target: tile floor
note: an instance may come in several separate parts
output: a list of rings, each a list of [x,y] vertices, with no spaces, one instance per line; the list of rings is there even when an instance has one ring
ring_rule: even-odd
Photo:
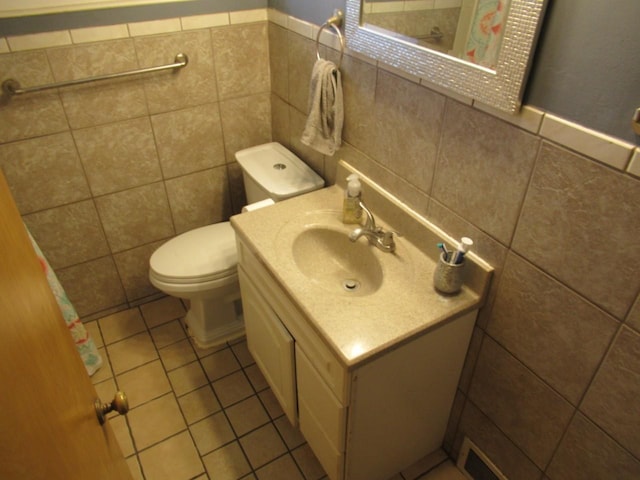
[[[202,350],[195,347],[188,338],[181,321],[186,311],[180,301],[169,296],[161,299],[87,323],[87,327],[103,356],[104,366],[91,378],[99,395],[104,401],[110,400],[116,390],[123,390],[129,398],[130,410],[126,417],[110,414],[110,422],[135,480],[236,480],[240,479],[279,480],[318,480],[327,478],[322,468],[299,432],[290,425],[248,351],[244,339],[214,349]],[[465,480],[444,454],[422,460],[389,480]]]

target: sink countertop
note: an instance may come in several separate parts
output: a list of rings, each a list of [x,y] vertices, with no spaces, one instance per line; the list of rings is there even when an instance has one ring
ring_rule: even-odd
[[[345,236],[358,225],[344,225],[341,220],[344,190],[337,186],[331,186],[257,210],[232,217],[231,222],[237,234],[269,270],[274,278],[304,313],[309,324],[320,336],[347,368],[351,368],[435,327],[442,322],[455,318],[481,306],[492,268],[480,260],[474,261],[474,272],[480,270],[481,282],[473,281],[475,289],[466,284],[458,294],[449,297],[438,293],[433,288],[433,274],[436,264],[437,250],[432,242],[434,253],[421,251],[404,236],[396,237],[396,253],[385,253],[373,246],[369,246],[379,261],[385,274],[382,285],[374,294],[358,295],[346,291],[339,293],[330,292],[300,271],[293,260],[292,246],[293,238],[307,226],[325,224],[328,228],[344,231]],[[386,229],[388,224],[372,209],[377,223]],[[429,232],[436,240],[438,232]],[[362,197],[368,199],[366,189]],[[368,242],[364,237],[357,242]]]

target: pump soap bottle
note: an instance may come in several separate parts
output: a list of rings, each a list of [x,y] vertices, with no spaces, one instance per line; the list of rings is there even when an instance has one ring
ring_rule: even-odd
[[[347,177],[347,186],[343,203],[343,223],[348,224],[359,224],[362,213],[362,209],[360,205],[361,197],[361,184],[359,180],[359,176],[356,174],[352,174]]]

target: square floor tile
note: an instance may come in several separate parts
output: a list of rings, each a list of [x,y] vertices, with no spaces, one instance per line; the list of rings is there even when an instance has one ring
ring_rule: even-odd
[[[237,436],[239,437],[269,422],[270,418],[256,395],[225,409],[225,411]]]
[[[133,456],[126,459],[127,464],[131,473],[133,480],[145,480],[142,474],[140,465],[136,456]]]
[[[226,343],[212,347],[208,348],[200,348],[195,342],[191,336],[190,339],[194,350],[198,358],[202,359],[216,352],[229,348]]]
[[[212,414],[221,410],[221,406],[216,398],[210,385],[207,385],[178,398],[178,401],[188,424],[192,424]]]
[[[98,321],[105,344],[110,344],[141,332],[146,331],[146,326],[138,308],[131,309],[122,311],[102,318]]]
[[[109,354],[113,371],[117,374],[127,371],[154,360],[159,357],[148,332],[144,332],[112,344],[107,346],[107,350]]]
[[[183,340],[160,349],[159,352],[160,357],[167,371],[169,371],[192,362],[197,359],[196,355],[188,339]]]
[[[163,440],[187,428],[181,412],[173,394],[169,394],[133,409],[128,414],[128,418],[136,448],[140,450]]]
[[[285,455],[257,470],[256,474],[260,480],[280,480],[284,479],[291,480],[305,480],[293,459],[289,455]]]
[[[111,378],[96,384],[94,386],[99,399],[104,403],[108,403],[112,401],[117,390],[115,379]]]
[[[425,475],[420,477],[419,476],[420,480],[466,480],[468,477],[461,472],[450,459],[437,467]]]
[[[284,440],[287,446],[291,450],[296,448],[305,443],[304,437],[298,428],[292,426],[287,417],[283,415],[274,421],[275,426]]]
[[[231,348],[243,368],[255,363],[255,361],[248,349],[246,339],[241,341],[232,345],[231,344]]]
[[[118,387],[127,395],[130,408],[134,408],[153,399],[161,396],[171,391],[171,386],[160,361],[157,360],[121,374],[117,376]]]
[[[88,333],[88,334],[98,348],[104,346],[104,342],[99,327],[99,322],[96,320],[84,323],[84,326]]]
[[[235,436],[224,414],[219,412],[204,419],[194,424],[189,427],[193,436],[197,447],[201,455],[206,454],[234,440]]]
[[[317,480],[327,477],[321,465],[308,444],[305,444],[293,450],[292,454],[297,464],[302,471],[306,480]]]
[[[413,480],[418,478],[422,478],[423,474],[432,470],[447,459],[447,454],[441,449],[439,449],[432,453],[431,453],[420,459],[410,466],[401,472],[402,478],[406,478],[408,480]]]
[[[241,369],[241,367],[230,348],[225,348],[225,349],[214,353],[201,359],[201,362],[210,381],[214,381]]]
[[[242,371],[240,371],[221,379],[213,383],[214,390],[219,399],[222,406],[226,407],[242,400],[254,394],[254,392],[249,382]]]
[[[262,402],[271,418],[276,419],[284,415],[284,412],[277,399],[273,393],[273,392],[269,387],[269,389],[259,392],[258,396]]]
[[[244,370],[252,385],[256,392],[259,392],[269,387],[269,385],[266,380],[264,376],[256,364],[246,367]]]
[[[96,384],[113,377],[113,374],[110,362],[105,347],[101,347],[97,349],[102,359],[102,365],[91,377],[92,384]]]
[[[273,460],[283,454],[287,451],[285,444],[283,443],[274,426],[270,423],[254,431],[239,439],[240,443],[248,458],[250,463],[254,469],[258,468]]]
[[[188,480],[203,472],[204,468],[198,453],[188,432],[183,432],[164,441],[140,453],[140,462],[146,479],[151,480]]]
[[[196,389],[208,383],[207,379],[199,362],[196,361],[173,370],[168,373],[173,389],[177,396],[180,396]]]
[[[174,320],[150,330],[152,337],[157,348],[161,348],[170,345],[187,338],[186,334],[179,320]]]
[[[248,462],[238,443],[234,442],[210,453],[203,458],[205,466],[209,474],[210,478],[217,480],[236,480],[241,478],[248,474],[251,470]]]
[[[182,317],[187,313],[179,298],[167,296],[158,300],[141,305],[140,308],[145,321],[148,327],[151,328]]]
[[[128,457],[134,454],[135,450],[125,416],[120,416],[120,415],[109,419],[109,424],[113,431],[124,457]]]

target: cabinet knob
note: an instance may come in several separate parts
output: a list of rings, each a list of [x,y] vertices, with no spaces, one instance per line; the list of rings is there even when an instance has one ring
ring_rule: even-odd
[[[106,420],[106,415],[112,411],[116,411],[121,415],[126,415],[129,410],[129,406],[127,397],[125,393],[121,391],[117,391],[112,402],[103,404],[100,399],[96,399],[94,404],[98,420],[101,426]]]

